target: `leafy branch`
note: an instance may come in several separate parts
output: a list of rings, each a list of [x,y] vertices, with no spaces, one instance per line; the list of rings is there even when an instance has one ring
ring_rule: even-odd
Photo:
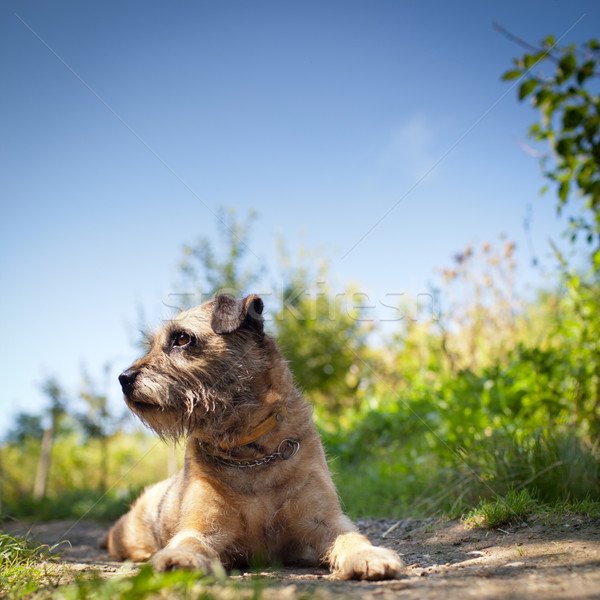
[[[540,120],[529,128],[529,138],[549,145],[550,153],[542,156],[541,163],[545,176],[557,185],[558,207],[559,212],[571,199],[575,191],[583,198],[583,210],[580,217],[570,219],[570,238],[574,242],[579,234],[585,235],[588,243],[593,246],[593,258],[595,269],[600,268],[600,98],[595,78],[599,75],[600,43],[594,39],[580,45],[572,44],[566,47],[557,47],[554,36],[547,36],[539,47],[532,46],[500,27],[495,27],[529,51],[519,58],[514,59],[514,67],[503,74],[503,80],[522,78],[518,91],[518,97],[521,102],[530,97],[533,106],[540,112]],[[546,73],[536,69],[550,63],[552,69]]]

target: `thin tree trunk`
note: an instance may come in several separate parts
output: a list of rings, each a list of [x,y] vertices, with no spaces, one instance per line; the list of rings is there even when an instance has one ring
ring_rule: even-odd
[[[54,431],[54,427],[50,427],[49,429],[44,430],[42,439],[40,457],[37,470],[33,492],[33,497],[34,501],[38,501],[44,498],[46,492],[46,488],[51,459],[51,454]]]

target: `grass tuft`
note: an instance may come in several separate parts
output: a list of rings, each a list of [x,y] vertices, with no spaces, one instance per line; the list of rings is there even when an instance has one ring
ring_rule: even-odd
[[[15,537],[0,531],[0,597],[16,600],[27,596],[35,592],[48,583],[50,574],[48,567],[52,560],[51,553],[52,549],[45,545],[36,545],[31,540],[20,537]]]
[[[487,528],[496,528],[524,520],[528,516],[539,508],[539,504],[536,498],[526,489],[517,491],[510,489],[504,497],[498,497],[494,500],[481,500],[476,507],[464,515],[462,519],[465,524],[470,527]]]

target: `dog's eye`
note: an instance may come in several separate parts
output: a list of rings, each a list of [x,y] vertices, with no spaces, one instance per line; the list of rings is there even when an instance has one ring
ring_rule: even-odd
[[[172,345],[179,347],[185,347],[189,345],[191,343],[192,339],[190,335],[186,333],[182,332],[182,333],[177,334],[174,339],[174,344]]]

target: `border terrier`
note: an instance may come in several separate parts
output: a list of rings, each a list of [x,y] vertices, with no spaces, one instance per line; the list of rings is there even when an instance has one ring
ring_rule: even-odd
[[[223,296],[181,313],[168,323],[152,338],[149,352],[119,376],[127,405],[142,421],[164,439],[187,438],[184,466],[179,473],[146,489],[126,514],[115,523],[108,534],[108,550],[118,560],[144,561],[149,559],[155,570],[162,571],[178,568],[201,569],[205,572],[268,561],[284,564],[328,565],[334,578],[379,580],[399,577],[405,566],[394,551],[372,545],[342,511],[309,406],[295,386],[290,371],[271,337],[263,331],[263,300],[254,294],[240,301]]]

